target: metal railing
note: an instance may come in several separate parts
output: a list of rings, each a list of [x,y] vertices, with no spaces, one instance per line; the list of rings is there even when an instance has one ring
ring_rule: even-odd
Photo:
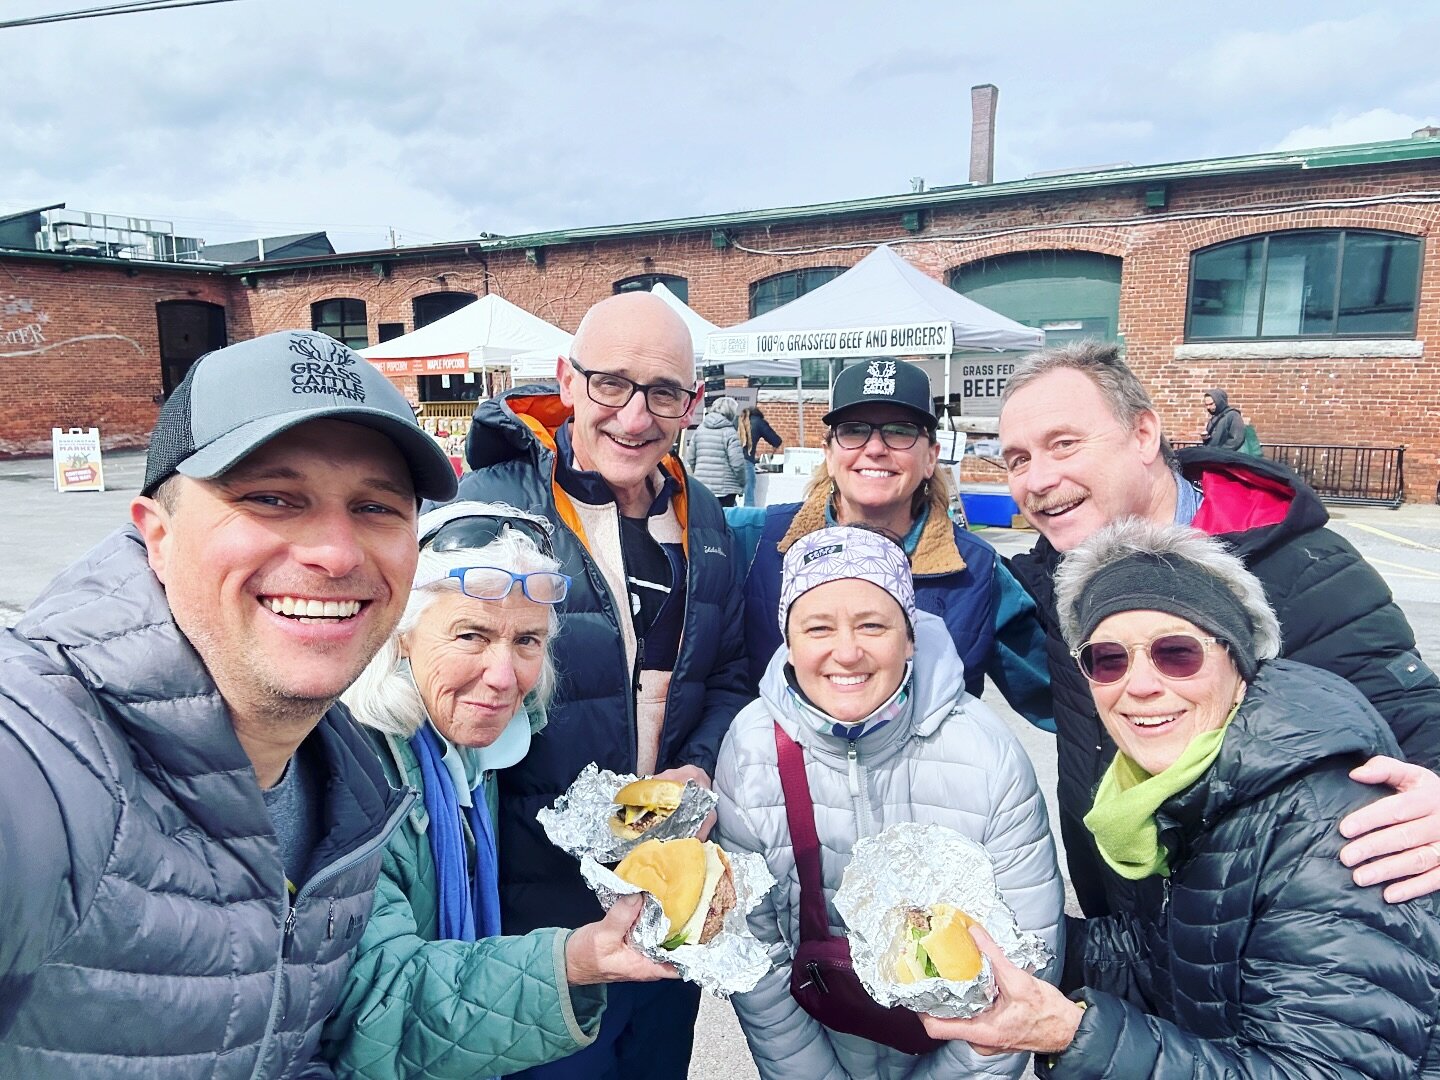
[[[1387,506],[1395,509],[1404,502],[1404,446],[1354,446],[1318,444],[1261,443],[1264,457],[1290,466],[1326,503]],[[1196,443],[1174,442],[1176,448]]]
[[[474,401],[444,401],[440,402],[422,402],[420,417],[425,418],[470,419],[473,414],[478,403]]]

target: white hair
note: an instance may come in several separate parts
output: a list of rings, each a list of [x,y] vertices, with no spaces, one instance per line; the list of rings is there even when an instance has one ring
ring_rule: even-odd
[[[1127,517],[1103,527],[1065,556],[1055,575],[1055,599],[1064,639],[1070,648],[1078,647],[1082,631],[1077,615],[1078,602],[1096,575],[1110,564],[1133,555],[1149,555],[1172,561],[1184,560],[1223,584],[1235,595],[1253,627],[1256,662],[1280,656],[1281,634],[1277,617],[1266,598],[1263,586],[1245,564],[1219,541],[1189,526],[1172,524],[1159,525],[1138,517]]]
[[[484,547],[420,552],[412,590],[397,628],[341,698],[359,723],[384,733],[410,738],[428,719],[423,700],[401,657],[400,638],[415,628],[434,601],[442,594],[460,592],[460,579],[447,576],[451,569],[481,565],[497,567],[517,574],[560,571],[560,562],[542,553],[529,536],[509,528]],[[556,605],[548,605],[548,633],[539,681],[526,698],[526,706],[546,706],[555,688],[556,674],[553,658],[553,639],[561,628]]]

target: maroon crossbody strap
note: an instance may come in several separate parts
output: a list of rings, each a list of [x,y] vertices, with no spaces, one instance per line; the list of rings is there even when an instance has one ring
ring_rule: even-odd
[[[774,730],[779,772],[786,805],[786,813],[800,885],[800,915],[801,941],[819,941],[831,938],[826,911],[820,861],[820,846],[814,820],[814,810],[801,747],[775,723]]]

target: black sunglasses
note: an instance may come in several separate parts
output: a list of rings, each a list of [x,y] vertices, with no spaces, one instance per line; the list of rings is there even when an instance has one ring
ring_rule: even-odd
[[[1172,633],[1158,636],[1146,642],[1128,644],[1111,640],[1091,640],[1071,651],[1081,672],[1090,682],[1101,685],[1113,684],[1124,678],[1130,671],[1134,650],[1144,648],[1154,669],[1163,677],[1180,680],[1195,677],[1203,667],[1209,647],[1218,641],[1213,637],[1201,637],[1187,633]]]
[[[911,422],[891,422],[876,424],[860,421],[843,421],[835,425],[831,430],[833,438],[840,447],[846,449],[857,449],[866,445],[875,431],[879,431],[884,444],[891,449],[902,450],[912,448],[918,440],[922,432],[928,432],[927,428]]]
[[[527,518],[472,515],[449,521],[421,540],[420,548],[439,552],[451,550],[483,548],[498,538],[507,530],[513,530],[531,539],[543,555],[554,558],[555,554],[548,526]]]
[[[665,383],[641,384],[620,374],[585,369],[573,358],[569,358],[570,365],[586,379],[587,393],[591,400],[608,408],[623,409],[637,392],[643,394],[648,411],[659,418],[674,419],[685,416],[698,394],[679,385]]]

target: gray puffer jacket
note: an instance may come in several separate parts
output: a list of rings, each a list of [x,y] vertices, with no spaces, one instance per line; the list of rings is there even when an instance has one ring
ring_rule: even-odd
[[[761,683],[761,697],[738,715],[721,749],[714,782],[719,798],[718,840],[729,851],[763,853],[778,884],[750,917],[750,928],[768,948],[775,966],[754,990],[733,999],[762,1078],[808,1080],[1016,1077],[1025,1069],[1026,1055],[981,1058],[959,1041],[920,1058],[860,1038],[831,1031],[801,1009],[789,993],[790,964],[799,939],[799,881],[792,852],[772,727],[774,721],[803,747],[821,851],[822,872],[832,932],[845,932],[831,902],[856,841],[900,821],[946,825],[984,845],[991,857],[1000,889],[1023,928],[1040,934],[1058,954],[1064,896],[1045,808],[1031,765],[1017,741],[988,707],[965,692],[963,666],[940,618],[923,612],[917,615],[914,683],[906,713],[855,742],[818,732],[798,716],[786,687],[786,650],[778,651]],[[1045,975],[1058,978],[1058,960]]]
[[[733,421],[715,411],[706,414],[698,428],[689,435],[683,454],[683,459],[691,474],[705,485],[717,498],[744,492],[746,473],[751,466],[747,462]]]
[[[54,582],[13,630],[0,632],[0,1003],[0,1076],[33,1080],[95,1077],[164,1080],[322,1077],[329,1068],[311,1060],[369,914],[383,844],[414,798],[390,789],[374,752],[341,707],[331,708],[309,739],[327,773],[321,837],[297,895],[289,897],[279,847],[249,759],[234,734],[225,705],[201,660],[175,625],[138,533],[127,530],[113,535]]]

